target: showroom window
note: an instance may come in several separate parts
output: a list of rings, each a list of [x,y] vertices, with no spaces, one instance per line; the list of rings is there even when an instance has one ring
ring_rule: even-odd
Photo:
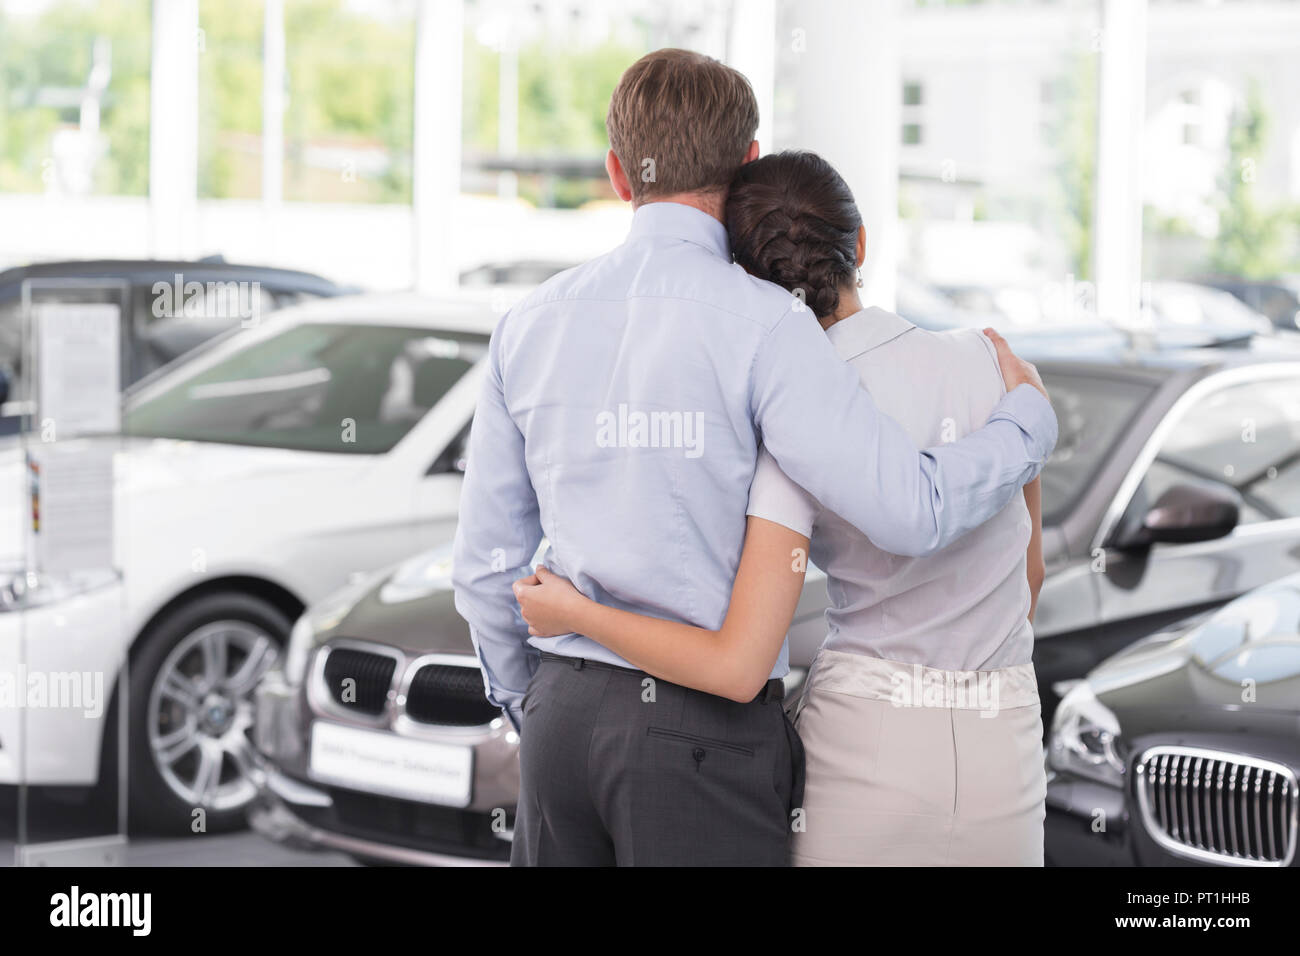
[[[285,57],[289,79],[284,121],[285,148],[284,199],[317,202],[410,203],[412,195],[415,29],[414,0],[372,0],[344,3],[334,0],[287,0],[284,6]]]
[[[262,0],[202,0],[199,7],[199,30],[198,194],[200,198],[257,198],[261,196],[263,47],[264,10]]]
[[[1293,212],[1300,145],[1300,121],[1290,83],[1276,80],[1288,75],[1295,62],[1295,5],[1241,0],[1227,5],[1152,3],[1147,30],[1141,188],[1143,208],[1142,277],[1147,300],[1150,287],[1187,276],[1258,280],[1300,270],[1300,224]]]
[[[1100,23],[1098,3],[1073,0],[1030,15],[1018,5],[926,5],[902,10],[900,56],[903,73],[898,200],[900,234],[897,309],[905,318],[931,329],[960,323],[1006,327],[1056,319],[1089,305],[1085,283],[1093,277],[1091,259],[1099,55],[1093,39]]]
[[[0,1],[0,193],[42,193],[71,197],[98,195],[146,195],[149,187],[151,14],[149,0],[56,0],[47,3]]]

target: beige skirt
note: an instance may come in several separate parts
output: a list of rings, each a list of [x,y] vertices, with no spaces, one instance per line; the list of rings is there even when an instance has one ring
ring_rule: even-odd
[[[947,671],[835,651],[821,651],[815,661],[794,720],[806,748],[807,772],[802,812],[795,815],[794,865],[1042,866],[1045,786],[1040,705],[1032,664],[987,671]]]

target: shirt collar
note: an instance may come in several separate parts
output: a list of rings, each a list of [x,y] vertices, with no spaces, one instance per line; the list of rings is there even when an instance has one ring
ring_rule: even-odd
[[[827,329],[827,335],[841,358],[847,361],[882,345],[915,328],[913,324],[897,315],[877,307],[868,307],[834,324]]]
[[[636,209],[628,236],[629,240],[647,236],[664,236],[692,242],[729,261],[731,257],[725,226],[715,218],[693,207],[673,202],[652,202],[644,204]]]

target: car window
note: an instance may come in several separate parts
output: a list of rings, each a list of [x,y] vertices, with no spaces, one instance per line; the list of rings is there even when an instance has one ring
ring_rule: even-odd
[[[1141,500],[1153,502],[1172,485],[1190,479],[1214,482],[1236,490],[1243,496],[1242,524],[1300,516],[1300,475],[1297,471],[1297,460],[1300,456],[1300,381],[1276,378],[1224,387],[1204,397],[1185,413],[1163,442],[1143,481]]]
[[[204,370],[183,379],[127,412],[126,431],[135,435],[349,453],[382,453],[395,445],[486,351],[486,337],[413,328],[314,323],[299,325],[253,343]]]
[[[1300,313],[1300,303],[1295,293],[1287,289],[1273,286],[1262,286],[1257,289],[1257,301],[1251,304],[1260,312],[1268,317],[1276,325],[1284,327],[1298,327],[1297,318]]]
[[[1058,442],[1042,473],[1043,522],[1049,525],[1062,522],[1104,465],[1116,443],[1153,392],[1153,387],[1145,383],[1111,377],[1061,372],[1044,367],[1041,372],[1058,420],[1059,430]]]

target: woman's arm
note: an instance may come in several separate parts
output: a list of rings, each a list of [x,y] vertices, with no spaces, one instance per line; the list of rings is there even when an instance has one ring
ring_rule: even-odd
[[[1032,524],[1031,536],[1027,551],[1027,572],[1031,596],[1031,605],[1028,618],[1030,622],[1034,621],[1039,594],[1045,578],[1045,564],[1043,555],[1041,505],[1041,478],[1036,478],[1024,486],[1024,494]]]
[[[536,575],[516,581],[514,591],[531,633],[542,637],[577,632],[601,643],[637,667],[665,680],[741,702],[752,700],[767,681],[793,617],[803,585],[809,538],[768,520],[751,516],[727,614],[721,629],[714,631],[606,607],[585,597],[566,580],[540,567]]]

